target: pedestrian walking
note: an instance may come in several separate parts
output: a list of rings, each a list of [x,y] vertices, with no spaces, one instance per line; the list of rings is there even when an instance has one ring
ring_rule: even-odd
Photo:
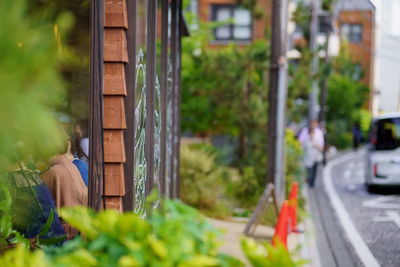
[[[355,123],[353,126],[352,132],[353,136],[353,150],[356,152],[361,142],[362,136],[362,132],[359,123]]]
[[[310,187],[314,187],[315,182],[318,168],[318,164],[323,161],[323,154],[322,154],[324,147],[324,135],[323,131],[319,128],[319,124],[317,120],[312,120],[307,127],[303,128],[299,135],[299,140],[302,145],[304,153],[304,164],[307,170],[307,182]]]

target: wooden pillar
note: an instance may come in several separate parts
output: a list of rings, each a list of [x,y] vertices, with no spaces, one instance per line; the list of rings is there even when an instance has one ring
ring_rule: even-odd
[[[125,73],[125,66],[128,62],[128,55],[126,34],[128,27],[126,0],[104,0],[104,7],[105,16],[104,27],[104,90],[103,94],[104,112],[103,126],[104,130],[104,181],[103,204],[106,209],[112,209],[123,210],[122,199],[125,194],[124,175],[124,170],[126,159],[123,131],[126,129],[125,106],[125,99],[127,95]]]

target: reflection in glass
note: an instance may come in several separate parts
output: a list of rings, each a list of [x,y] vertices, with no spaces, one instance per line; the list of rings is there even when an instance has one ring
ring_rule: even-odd
[[[147,171],[147,164],[145,156],[146,130],[145,132],[146,124],[146,65],[147,61],[146,57],[147,21],[147,0],[137,0],[136,3],[137,7],[136,22],[136,28],[135,35],[137,51],[136,52],[136,71],[135,94],[135,115],[134,128],[135,132],[134,143],[134,212],[143,215],[145,214],[145,199]]]
[[[161,172],[160,174],[161,156],[161,89],[158,76],[157,74],[156,78],[154,106],[155,110],[154,141],[154,177],[153,190],[157,190],[159,193],[161,188],[160,186]],[[153,203],[153,208],[157,207],[159,203],[159,199]]]
[[[145,136],[146,114],[146,67],[143,50],[140,48],[137,55],[136,62],[136,82],[135,86],[136,90],[135,124],[134,126],[135,132],[135,144],[134,151],[135,155],[134,164],[134,175],[135,195],[134,200],[135,205],[134,209],[135,213],[144,214],[145,194],[146,177],[147,173],[147,167],[145,155]]]
[[[166,187],[166,196],[171,196],[171,192],[172,170],[173,145],[173,118],[172,120],[173,112],[173,106],[172,102],[173,96],[173,87],[172,68],[172,64],[170,54],[168,57],[167,80],[167,129],[166,133],[167,137],[166,150],[166,183],[165,181]],[[170,52],[170,49],[167,50]]]
[[[167,83],[166,87],[167,93],[167,103],[166,110],[167,108],[166,123],[166,163],[165,192],[166,196],[171,197],[172,195],[171,189],[172,179],[172,169],[173,147],[173,94],[173,79],[171,47],[171,43],[172,33],[171,29],[172,23],[172,19],[171,4],[169,4],[168,9],[168,40],[167,51]]]

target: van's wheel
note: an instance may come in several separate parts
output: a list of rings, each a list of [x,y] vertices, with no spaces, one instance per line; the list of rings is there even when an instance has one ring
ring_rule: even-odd
[[[370,193],[374,193],[376,190],[376,186],[371,184],[367,184],[367,182],[365,185],[367,189],[368,192]]]

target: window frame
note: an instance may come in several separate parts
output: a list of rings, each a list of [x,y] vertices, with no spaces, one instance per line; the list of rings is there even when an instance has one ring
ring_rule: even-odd
[[[359,23],[349,23],[345,22],[347,23],[342,23],[340,27],[340,30],[342,38],[345,37],[348,42],[357,44],[358,43],[362,43],[363,41],[364,29],[363,24]],[[355,26],[356,27],[360,27],[361,30],[359,34],[359,39],[358,36],[354,31]],[[345,35],[343,32],[343,27],[346,26],[349,28],[348,34]],[[357,36],[357,38],[353,38],[356,36]]]
[[[234,13],[236,9],[242,9],[247,10],[250,14],[250,23],[247,25],[237,25],[234,23],[230,23],[223,26],[221,27],[228,27],[229,29],[229,37],[227,38],[218,38],[217,35],[217,30],[219,27],[214,28],[213,30],[213,34],[214,40],[212,41],[219,42],[227,42],[231,41],[238,42],[248,42],[252,40],[253,40],[253,18],[252,18],[250,10],[244,8],[239,5],[233,4],[211,4],[210,9],[211,7],[211,15],[210,20],[213,22],[218,22],[217,18],[218,12],[218,10],[226,8],[230,9],[229,10],[230,15],[229,19],[234,19]],[[234,36],[234,32],[235,28],[248,28],[250,31],[250,37],[248,38],[235,38]]]
[[[102,197],[104,189],[104,156],[103,123],[103,95],[104,65],[103,58],[104,36],[104,0],[91,1],[91,24],[90,33],[91,37],[90,52],[90,105],[89,128],[89,139],[90,143],[89,158],[89,178],[90,176],[88,187],[88,206],[95,210],[99,210],[103,209],[103,204]]]

